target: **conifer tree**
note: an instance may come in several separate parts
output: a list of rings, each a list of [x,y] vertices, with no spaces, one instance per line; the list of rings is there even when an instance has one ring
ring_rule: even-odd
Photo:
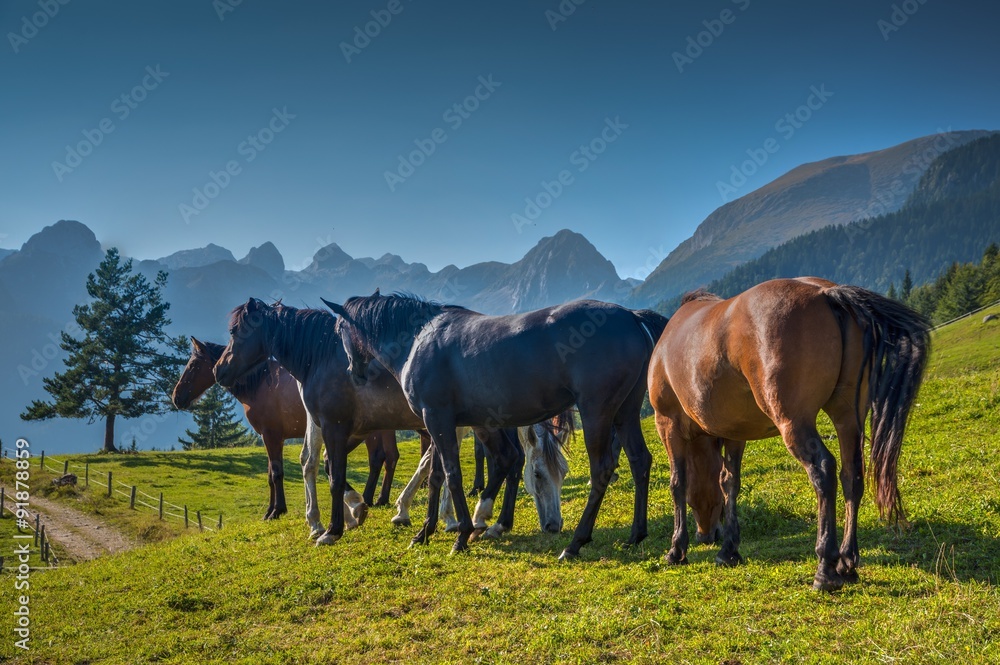
[[[187,440],[182,438],[178,439],[185,450],[220,448],[255,445],[259,442],[257,435],[249,431],[238,419],[234,411],[235,401],[220,385],[214,384],[192,408],[197,431],[186,430]]]
[[[80,340],[63,331],[60,347],[69,354],[65,361],[66,371],[44,379],[43,384],[53,401],[34,400],[20,416],[25,420],[42,420],[56,417],[85,418],[91,423],[102,418],[105,424],[103,451],[115,453],[114,432],[116,419],[163,413],[173,409],[168,396],[184,361],[185,338],[171,338],[163,329],[171,323],[166,314],[170,305],[162,300],[161,292],[167,281],[167,273],[160,271],[152,284],[142,274],[132,273],[132,259],[122,262],[117,248],[110,248],[95,272],[88,275],[86,287],[91,303],[74,306],[73,314],[83,336]]]

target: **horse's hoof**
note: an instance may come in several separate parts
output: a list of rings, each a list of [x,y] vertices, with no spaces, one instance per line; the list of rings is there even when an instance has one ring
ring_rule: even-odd
[[[411,526],[411,520],[408,518],[401,518],[398,516],[394,516],[390,521],[394,526],[405,527]]]
[[[499,523],[496,523],[484,531],[481,537],[486,539],[495,540],[500,539],[505,530]]]
[[[666,561],[669,565],[686,565],[688,562],[685,554],[680,554],[674,551],[675,550],[670,550],[664,557]]]
[[[341,537],[340,535],[336,535],[327,533],[323,533],[316,541],[316,546],[332,545],[336,543]]]
[[[362,503],[357,506],[351,511],[357,523],[357,527],[362,526],[366,519],[368,514],[368,506],[364,503]]]
[[[476,528],[470,535],[468,540],[470,543],[474,542],[482,537],[489,537],[487,528]],[[455,530],[457,531],[457,527]]]
[[[376,501],[373,507],[385,507],[389,505],[389,503],[388,499],[378,499],[380,500]]]
[[[571,561],[579,557],[579,552],[574,552],[569,548],[565,548],[558,558],[558,561],[562,562]]]
[[[745,561],[739,553],[726,554],[720,553],[715,558],[715,563],[720,566],[725,567],[736,567],[745,563]]]
[[[859,580],[859,575],[855,563],[850,563],[842,557],[836,568],[837,574],[841,576],[846,584],[857,583]]]
[[[831,575],[816,573],[812,587],[813,591],[833,592],[842,588],[844,584],[844,578],[837,574]]]
[[[309,539],[314,540],[316,539],[324,533],[325,533],[325,529],[321,526],[319,527],[313,527],[309,534]]]
[[[468,543],[460,541],[456,541],[451,550],[450,555],[454,555],[469,551]]]

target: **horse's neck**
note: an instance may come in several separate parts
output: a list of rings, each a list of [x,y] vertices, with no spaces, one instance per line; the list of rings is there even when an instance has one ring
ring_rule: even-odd
[[[285,319],[279,319],[268,345],[270,354],[300,383],[306,383],[313,372],[326,363],[336,350],[307,340],[307,324],[292,316]]]

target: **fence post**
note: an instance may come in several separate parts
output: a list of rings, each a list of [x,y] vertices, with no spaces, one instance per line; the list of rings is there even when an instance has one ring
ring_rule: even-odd
[[[164,493],[160,492],[159,499],[159,519],[163,521],[163,504],[164,506],[163,494]]]
[[[196,511],[196,514],[198,523],[199,531],[203,531],[202,520],[201,516],[200,511]]]
[[[68,473],[68,469],[69,463],[68,459],[64,461],[64,468],[63,475],[67,475]]]
[[[107,489],[107,496],[110,498],[112,495],[112,472],[109,470],[107,473],[108,488]]]
[[[130,509],[135,510],[136,494],[137,490],[136,486],[132,486],[130,496]]]
[[[89,461],[85,461],[85,487],[89,487]]]
[[[34,546],[39,546],[40,519],[40,514],[36,513],[35,525],[34,534]]]
[[[45,524],[41,525],[39,540],[39,546],[41,551],[44,552],[46,538],[45,537]]]
[[[45,542],[44,540],[43,555],[43,560],[48,564],[50,557],[50,543],[47,539]]]
[[[219,514],[218,525],[218,529],[221,530],[223,525],[223,520],[222,513]]]
[[[186,505],[184,507],[184,514],[185,528],[188,528],[189,523],[188,520],[188,509]]]
[[[40,459],[40,468],[44,468],[45,453],[43,449],[41,452]]]
[[[3,518],[5,499],[5,488],[0,487],[0,518]]]

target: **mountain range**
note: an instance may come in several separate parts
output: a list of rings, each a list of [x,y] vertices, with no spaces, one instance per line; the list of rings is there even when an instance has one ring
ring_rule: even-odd
[[[335,301],[381,288],[383,292],[404,291],[494,314],[524,311],[587,296],[637,307],[653,306],[712,279],[790,239],[831,224],[843,224],[871,214],[897,211],[938,156],[990,132],[970,131],[924,137],[882,151],[829,159],[798,167],[765,186],[717,209],[643,282],[621,279],[614,267],[584,236],[566,229],[545,238],[515,263],[486,262],[460,268],[452,264],[432,273],[422,262],[409,263],[396,253],[355,259],[334,242],[318,250],[303,270],[288,270],[278,249],[268,241],[238,259],[228,249],[212,244],[154,259],[134,259],[134,267],[151,278],[161,269],[170,273],[164,296],[170,304],[171,333],[224,342],[228,312],[251,296],[281,300],[296,306],[317,306],[321,296]],[[23,422],[17,416],[29,401],[45,397],[41,379],[63,369],[58,333],[73,330],[72,307],[86,299],[85,280],[104,256],[101,242],[85,224],[64,219],[37,232],[19,250],[0,250],[0,437],[6,444],[16,436],[34,437],[49,451],[98,449],[101,433],[76,421]],[[134,435],[140,447],[170,447],[191,420],[185,413],[120,425],[119,443],[128,443]],[[948,166],[935,176],[948,181]]]

